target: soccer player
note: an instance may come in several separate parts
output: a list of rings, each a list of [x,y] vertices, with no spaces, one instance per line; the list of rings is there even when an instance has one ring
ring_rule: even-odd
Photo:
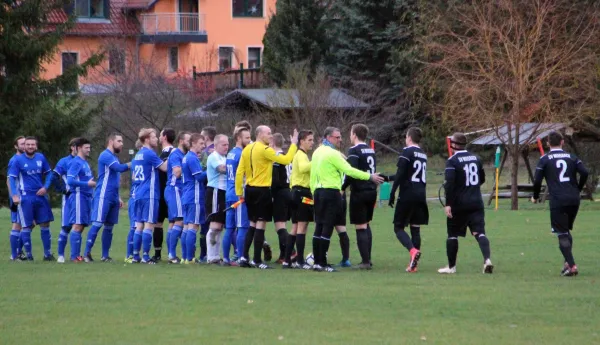
[[[69,204],[70,218],[69,223],[73,225],[70,233],[71,251],[71,262],[80,262],[85,260],[81,255],[81,246],[82,232],[91,222],[92,194],[96,183],[93,179],[93,174],[87,161],[91,150],[90,141],[84,138],[79,138],[76,142],[77,156],[71,160],[67,174],[67,183],[70,187],[71,193],[68,200]],[[92,262],[87,259],[86,262]]]
[[[341,224],[341,218],[345,217],[341,191],[343,174],[359,180],[370,180],[378,185],[385,179],[377,174],[372,174],[353,168],[342,156],[338,150],[342,140],[339,129],[332,127],[325,128],[323,144],[315,150],[312,159],[310,181],[311,190],[314,196],[315,216],[316,227],[313,237],[313,253],[315,261],[313,269],[317,271],[335,272],[335,269],[327,264],[327,252],[329,248],[331,236],[335,226]]]
[[[167,184],[167,173],[160,171],[158,173],[159,181],[160,199],[158,205],[158,213],[157,224],[154,229],[153,234],[153,244],[155,252],[153,258],[152,256],[153,261],[158,262],[161,260],[164,234],[163,226],[164,220],[168,218],[168,206],[166,201],[165,192]],[[162,150],[159,157],[164,162],[166,162],[171,153],[174,149],[173,144],[176,138],[176,133],[174,129],[170,128],[166,128],[161,131],[159,139]]]
[[[490,259],[490,243],[485,234],[485,220],[484,207],[480,187],[485,181],[485,174],[480,159],[465,149],[467,142],[466,136],[462,133],[454,133],[451,139],[451,147],[454,154],[446,161],[445,178],[445,184],[446,204],[445,211],[447,218],[447,239],[446,243],[448,260],[448,266],[437,270],[442,274],[456,274],[456,262],[458,251],[458,237],[465,237],[467,227],[478,242],[484,259],[483,273],[491,274],[494,267]]]
[[[167,237],[167,242],[168,258],[169,262],[175,264],[180,263],[180,259],[176,255],[177,242],[182,233],[183,225],[183,205],[181,200],[183,187],[182,178],[182,162],[183,158],[189,149],[190,133],[184,131],[179,133],[177,139],[178,147],[172,151],[168,158],[167,170],[168,180],[164,195],[167,200],[169,227]]]
[[[275,151],[268,146],[272,136],[270,127],[260,125],[256,130],[256,142],[250,144],[244,148],[236,174],[235,186],[238,198],[244,199],[247,205],[250,225],[244,244],[243,256],[240,260],[240,267],[257,267],[261,269],[267,269],[271,267],[263,263],[261,258],[262,246],[264,239],[266,224],[272,220],[273,204],[271,190],[273,161],[285,165],[290,164],[297,150],[298,133],[296,129],[290,138],[291,144],[286,155],[277,155]],[[248,264],[249,249],[254,241],[254,260]],[[247,180],[244,190],[244,176]]]
[[[135,190],[141,181],[134,179],[133,173],[133,169],[130,169],[130,191],[128,203],[128,214],[130,223],[130,227],[127,238],[125,263],[133,263],[133,253],[134,237],[136,229],[136,218],[137,220],[135,201]],[[139,140],[136,140],[135,147],[138,152],[142,145]]]
[[[428,225],[429,215],[426,199],[426,182],[427,154],[419,147],[422,137],[421,128],[413,127],[408,129],[405,140],[407,145],[399,156],[396,174],[393,178],[393,185],[389,201],[390,207],[394,207],[397,189],[400,188],[393,221],[395,234],[402,245],[409,251],[410,260],[405,272],[413,273],[417,271],[418,261],[421,255],[420,248],[421,248],[420,225]],[[411,237],[405,232],[405,226],[410,226]]]
[[[9,181],[13,204],[18,205],[19,219],[21,223],[21,230],[20,235],[26,252],[27,260],[33,261],[31,237],[31,231],[35,223],[39,224],[41,231],[41,238],[44,250],[44,261],[56,261],[51,251],[51,236],[49,224],[54,219],[47,195],[47,190],[52,185],[53,177],[52,171],[46,159],[43,154],[37,152],[37,139],[34,137],[25,137],[25,154],[17,155],[10,168],[9,173]],[[45,175],[45,182],[42,181]]]
[[[290,183],[290,176],[292,165],[290,164],[286,165],[275,162],[273,165],[273,173],[271,189],[273,200],[273,218],[276,231],[278,236],[280,253],[277,263],[282,264],[285,258],[285,248],[287,241],[288,234],[287,229],[287,221],[291,218],[290,209],[291,198]],[[282,147],[284,143],[284,136],[280,133],[273,134],[270,146],[275,151],[277,155],[282,155],[283,151]]]
[[[204,148],[205,143],[204,136],[195,132],[190,139],[190,150],[184,157],[182,161],[183,202],[184,206],[184,223],[185,227],[181,236],[182,258],[182,263],[199,263],[200,261],[195,259],[196,239],[201,224],[205,223],[205,206],[204,201],[206,173],[202,168],[198,155]]]
[[[23,248],[23,243],[21,240],[21,222],[19,218],[18,208],[17,204],[13,204],[12,194],[11,191],[9,178],[7,178],[7,184],[9,193],[11,213],[11,221],[12,225],[9,240],[11,248],[11,261],[24,261],[27,259],[22,250]],[[20,136],[15,139],[13,144],[16,152],[14,156],[9,160],[8,167],[8,171],[10,171],[11,167],[14,164],[15,158],[25,152],[25,136]]]
[[[64,256],[69,234],[71,230],[72,224],[70,224],[70,212],[68,198],[68,194],[70,194],[70,188],[67,182],[67,175],[70,164],[73,158],[77,156],[77,149],[76,144],[79,138],[72,138],[69,143],[70,154],[60,159],[56,165],[54,171],[57,175],[55,178],[56,184],[61,192],[64,192],[62,197],[61,218],[61,230],[58,239],[58,251],[57,249],[58,257],[57,262],[62,263],[66,262]]]
[[[99,155],[98,162],[98,179],[97,186],[94,193],[92,213],[92,225],[87,235],[86,246],[84,253],[84,260],[87,262],[93,262],[91,251],[93,247],[99,231],[104,226],[102,233],[102,251],[101,262],[113,262],[109,254],[112,243],[114,225],[118,224],[119,216],[119,209],[124,205],[119,195],[120,174],[129,170],[131,163],[122,164],[119,162],[118,155],[121,151],[123,146],[123,136],[117,133],[111,133],[107,139],[107,148]]]
[[[136,205],[136,230],[134,236],[134,256],[133,263],[156,264],[156,261],[150,258],[149,253],[152,243],[153,230],[158,220],[158,207],[161,194],[158,181],[157,170],[166,172],[167,166],[156,154],[154,150],[158,144],[158,138],[154,129],[148,128],[144,128],[139,133],[138,138],[143,145],[141,149],[137,152],[131,165],[133,172],[133,178],[140,182],[135,191]],[[143,245],[143,258],[140,258],[139,252]]]
[[[206,209],[213,214],[206,222],[209,222],[209,230],[207,234],[208,243],[207,244],[207,262],[213,264],[220,263],[221,234],[225,221],[225,212],[221,212],[225,209],[225,196],[227,184],[227,170],[226,166],[227,154],[229,147],[228,136],[220,134],[215,137],[214,146],[214,151],[209,156],[207,160],[207,176],[208,182],[205,197],[205,201]]]
[[[588,172],[582,161],[574,155],[563,150],[564,141],[562,136],[559,132],[553,131],[547,137],[551,152],[541,157],[536,169],[534,181],[534,194],[531,202],[538,203],[542,182],[545,177],[548,186],[550,197],[550,217],[552,232],[557,235],[560,249],[565,261],[561,276],[577,276],[578,268],[573,257],[572,251],[573,239],[571,233],[580,203],[580,194],[587,181]],[[579,180],[576,178],[579,173]]]
[[[292,229],[287,241],[285,249],[285,260],[281,268],[296,268],[311,269],[311,266],[305,263],[304,258],[305,241],[308,224],[314,220],[313,196],[310,190],[310,181],[311,163],[308,157],[307,153],[312,150],[314,143],[314,135],[312,131],[306,130],[301,130],[298,135],[299,144],[299,148],[293,159],[290,180],[290,184],[292,192],[292,206],[291,211]],[[296,262],[292,264],[292,253],[295,244],[297,251]]]
[[[214,140],[217,133],[216,128],[212,126],[202,128],[201,134],[205,139],[205,148],[199,153],[199,157],[201,164],[201,166],[205,168],[207,165],[207,161],[208,157],[214,150]],[[199,238],[200,246],[200,262],[206,262],[207,251],[206,236],[209,230],[209,223],[204,221],[201,225],[200,240]],[[206,181],[205,183],[205,189],[206,187]]]
[[[242,253],[246,234],[249,226],[249,222],[246,204],[242,203],[235,209],[231,209],[226,212],[225,232],[223,238],[223,266],[237,266],[237,262],[230,260],[230,251],[231,243],[235,242],[236,254],[238,258],[243,257]],[[236,146],[228,153],[226,162],[227,172],[226,208],[228,208],[238,201],[239,199],[235,191],[235,178],[242,152],[245,147],[251,142],[250,131],[245,127],[236,127],[233,134],[236,144]],[[237,235],[234,234],[237,228]]]

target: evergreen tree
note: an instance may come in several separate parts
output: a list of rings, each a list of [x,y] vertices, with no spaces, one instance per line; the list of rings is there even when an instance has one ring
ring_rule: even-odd
[[[278,0],[276,6],[276,13],[272,15],[263,40],[264,48],[263,56],[264,60],[263,68],[269,79],[280,86],[285,80],[285,72],[289,64],[305,61],[309,61],[310,70],[314,72],[317,66],[322,63],[323,57],[328,47],[325,28],[326,22],[324,18],[326,7],[320,0]]]

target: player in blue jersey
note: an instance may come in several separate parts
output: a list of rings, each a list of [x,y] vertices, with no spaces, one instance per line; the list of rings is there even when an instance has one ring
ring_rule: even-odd
[[[70,216],[69,223],[72,224],[72,231],[70,232],[71,254],[70,258],[72,262],[80,262],[85,260],[81,255],[81,246],[82,234],[84,230],[91,222],[91,212],[93,188],[97,185],[93,178],[93,174],[87,161],[91,150],[90,141],[84,138],[79,138],[76,142],[77,156],[72,159],[69,165],[67,176],[67,183],[71,191],[68,199]]]
[[[68,240],[68,238],[72,225],[69,221],[70,215],[68,199],[68,194],[70,194],[70,188],[67,183],[67,174],[71,160],[77,155],[76,143],[79,138],[74,138],[70,140],[69,145],[70,154],[60,159],[56,165],[54,171],[56,173],[55,180],[55,186],[59,192],[63,193],[61,209],[61,230],[58,237],[58,256],[57,263],[65,263],[64,253]]]
[[[37,152],[37,138],[28,136],[25,140],[25,153],[17,156],[10,167],[9,174],[9,181],[12,198],[14,204],[18,205],[19,218],[21,223],[21,238],[23,242],[28,260],[33,260],[31,237],[31,231],[35,223],[40,225],[42,242],[44,249],[44,261],[52,261],[56,260],[51,252],[51,236],[49,223],[54,220],[47,194],[47,190],[51,186],[53,179],[53,175],[50,167],[46,159],[43,154]]]
[[[154,151],[158,145],[158,139],[156,131],[150,128],[144,128],[139,133],[138,138],[143,145],[136,155],[132,163],[131,167],[133,171],[133,178],[139,182],[135,192],[136,204],[136,230],[134,236],[134,256],[133,263],[138,263],[155,264],[156,262],[150,258],[149,254],[152,244],[152,240],[153,230],[158,220],[158,205],[160,198],[160,191],[158,177],[158,170],[166,172],[167,166]],[[143,257],[140,259],[140,250],[143,246]]]
[[[182,175],[182,162],[183,158],[189,149],[190,133],[185,131],[179,133],[177,139],[178,147],[172,150],[168,158],[167,165],[167,185],[164,193],[167,204],[168,212],[169,227],[167,235],[167,246],[169,263],[175,264],[181,262],[176,253],[177,243],[183,228],[183,204],[181,199],[183,190]]]
[[[182,174],[183,190],[182,201],[184,205],[184,223],[185,227],[181,236],[182,252],[182,263],[199,263],[200,261],[195,259],[196,240],[200,225],[205,222],[205,206],[204,202],[206,173],[202,168],[198,155],[204,148],[205,143],[204,136],[195,132],[190,139],[190,150],[184,157],[182,161]]]
[[[136,229],[135,197],[135,190],[141,181],[136,181],[133,177],[133,170],[130,170],[131,174],[130,183],[130,191],[128,203],[128,215],[130,222],[130,227],[127,238],[125,263],[133,263],[133,252],[134,236]],[[138,139],[135,144],[135,147],[138,151],[142,145]]]
[[[91,252],[99,231],[104,226],[102,234],[102,251],[101,262],[112,262],[109,253],[112,243],[113,231],[114,225],[118,224],[119,216],[119,209],[124,205],[119,195],[120,173],[128,171],[132,163],[122,164],[119,162],[118,155],[121,151],[123,146],[123,140],[122,135],[113,132],[107,139],[107,148],[99,155],[98,162],[98,179],[93,199],[92,218],[92,225],[87,235],[86,246],[84,253],[84,260],[87,262],[94,262]]]
[[[226,213],[225,232],[223,236],[223,265],[232,265],[237,266],[237,262],[230,260],[230,249],[233,242],[236,242],[236,256],[241,258],[245,238],[249,225],[246,205],[242,203],[235,209],[228,210]],[[250,131],[244,127],[236,127],[233,134],[236,144],[236,146],[228,153],[226,162],[227,172],[226,207],[228,208],[239,200],[235,192],[235,178],[243,148],[247,146],[251,141]],[[237,228],[237,236],[234,235]]]
[[[27,259],[23,252],[23,243],[21,240],[21,227],[17,205],[13,203],[9,180],[7,177],[7,183],[9,194],[9,200],[11,211],[11,220],[12,226],[10,234],[9,241],[11,248],[11,261],[23,261]],[[15,155],[9,160],[8,167],[9,172],[17,156],[23,154],[25,151],[25,136],[19,136],[14,141],[14,147],[16,151]]]
[[[221,212],[225,209],[225,193],[227,185],[227,178],[226,157],[229,147],[229,141],[226,135],[220,134],[215,137],[214,145],[215,151],[209,155],[207,162],[207,190],[205,196],[205,203],[207,211],[212,214],[207,221],[209,224],[209,230],[207,234],[207,262],[213,264],[220,263],[221,258],[219,253],[221,248],[221,234],[225,221],[225,212]]]

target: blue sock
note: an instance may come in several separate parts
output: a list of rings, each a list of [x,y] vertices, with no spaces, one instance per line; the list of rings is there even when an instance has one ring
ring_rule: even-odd
[[[52,255],[51,250],[51,235],[49,227],[41,227],[40,230],[40,235],[43,246],[44,252],[44,257]]]
[[[102,258],[108,258],[109,256],[109,252],[112,244],[113,234],[113,225],[105,225],[102,234]]]
[[[238,233],[237,228],[235,228],[231,238],[231,242],[234,250],[234,256],[237,256],[237,235]]]
[[[192,230],[188,230],[188,233],[186,239],[186,246],[187,252],[186,259],[189,261],[194,260],[195,256],[196,244],[197,235],[196,231]]]
[[[168,228],[167,237],[166,235],[167,251],[169,259],[173,258],[172,257],[171,246],[170,247],[172,232],[173,234],[173,228]]]
[[[243,252],[244,244],[247,232],[248,232],[248,228],[244,227],[241,227],[237,229],[236,243],[236,252],[239,259],[243,256]]]
[[[103,225],[99,224],[94,223],[90,229],[87,235],[85,251],[84,252],[84,256],[87,256],[91,251],[95,243],[98,234],[102,226]]]
[[[19,256],[22,252],[23,254],[24,245],[20,235],[20,230],[19,232],[19,236],[17,244],[17,252]]]
[[[132,257],[133,255],[133,249],[134,239],[135,227],[131,227],[128,233],[127,239],[126,250],[126,258]]]
[[[75,231],[71,231],[69,240],[71,244],[71,260],[75,260],[76,258],[80,256],[81,250],[81,246],[82,234],[79,232]]]
[[[140,253],[142,245],[142,230],[138,230],[136,229],[134,233],[133,242],[133,253],[134,259],[139,261],[140,259]]]
[[[181,246],[182,252],[181,259],[183,260],[187,260],[187,235],[189,231],[188,229],[183,229],[181,236]]]
[[[20,237],[20,232],[17,230],[11,230],[9,240],[10,240],[11,254],[11,259],[16,259],[18,255],[18,240]]]
[[[149,253],[151,249],[152,243],[152,230],[150,229],[145,229],[144,228],[142,237],[143,249],[143,259],[147,262],[150,258]]]
[[[222,246],[223,258],[225,262],[230,262],[230,250],[232,243],[232,239],[234,231],[234,229],[225,229],[222,240]]]
[[[65,230],[65,227],[63,227],[60,232],[58,238],[58,255],[60,256],[64,256],[65,252],[65,250],[68,240],[69,231]]]
[[[32,258],[32,252],[31,233],[31,229],[29,228],[23,228],[21,231],[21,239],[23,243],[25,251],[26,254],[28,258]]]
[[[176,256],[177,246],[180,235],[182,231],[182,227],[178,225],[174,225],[174,226],[171,231],[171,233],[168,251],[171,258],[175,258]]]

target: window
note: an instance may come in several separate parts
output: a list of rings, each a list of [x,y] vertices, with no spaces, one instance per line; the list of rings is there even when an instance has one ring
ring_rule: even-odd
[[[248,68],[259,68],[261,64],[261,48],[248,48]]]
[[[120,75],[125,73],[125,66],[126,62],[125,55],[125,50],[117,48],[109,49],[109,73],[112,75]]]
[[[178,70],[178,47],[170,47],[168,51],[168,69],[170,73],[177,72]]]
[[[233,17],[263,17],[263,0],[232,0]]]
[[[219,70],[224,71],[222,70],[230,69],[232,66],[232,58],[233,48],[229,47],[220,47],[219,50]]]
[[[108,5],[109,0],[75,0],[75,15],[79,18],[108,18]]]
[[[78,53],[70,52],[63,52],[61,56],[62,58],[62,72],[63,74],[71,68],[78,64]],[[72,80],[68,80],[64,88],[64,92],[78,92],[78,79],[75,75]]]

